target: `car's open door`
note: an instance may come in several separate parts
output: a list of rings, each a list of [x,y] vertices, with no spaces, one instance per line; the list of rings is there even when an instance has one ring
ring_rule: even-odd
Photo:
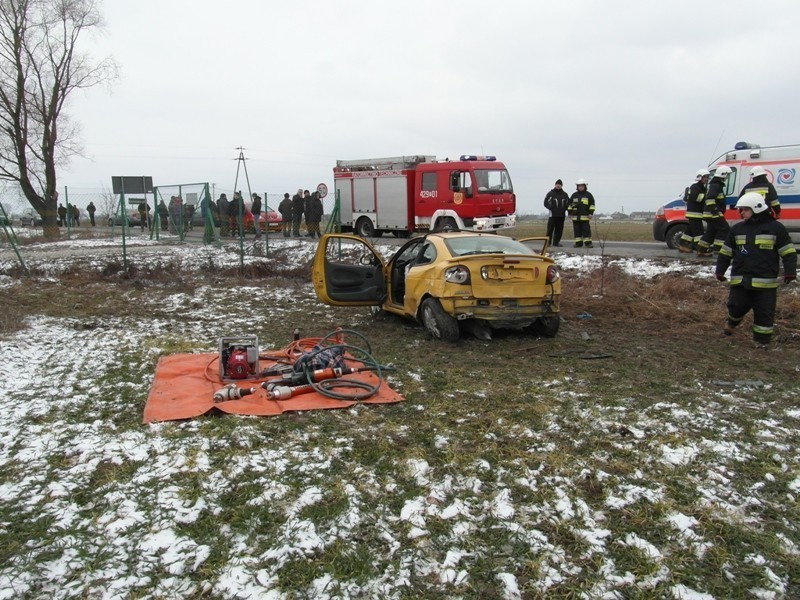
[[[531,249],[538,254],[545,255],[549,247],[549,238],[545,236],[540,237],[534,237],[524,238],[517,240]]]
[[[385,264],[382,258],[369,243],[357,236],[344,234],[325,234],[320,241],[312,265],[312,281],[319,300],[331,305],[354,306],[381,305],[386,297],[386,285]]]

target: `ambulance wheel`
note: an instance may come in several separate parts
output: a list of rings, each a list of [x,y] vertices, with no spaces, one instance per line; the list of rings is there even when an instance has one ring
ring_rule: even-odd
[[[680,224],[673,225],[667,232],[665,238],[668,248],[675,250],[680,246],[680,240],[687,228],[686,224],[678,223]]]
[[[539,335],[548,338],[552,338],[556,336],[560,326],[561,317],[557,314],[548,316],[540,317],[532,324],[529,326],[528,330],[535,335]]]
[[[460,332],[457,320],[446,313],[437,299],[433,298],[428,298],[423,301],[420,311],[422,323],[426,328],[436,339],[448,342],[454,342],[458,340],[460,336]]]
[[[373,237],[375,236],[375,229],[373,224],[371,220],[367,217],[362,217],[357,221],[356,226],[356,232],[358,236],[366,238]]]

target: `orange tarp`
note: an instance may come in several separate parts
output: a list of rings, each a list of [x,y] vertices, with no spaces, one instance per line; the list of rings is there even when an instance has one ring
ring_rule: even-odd
[[[231,381],[222,381],[218,375],[218,354],[178,354],[161,358],[157,364],[154,380],[144,410],[143,423],[193,418],[215,409],[232,414],[264,416],[278,415],[288,411],[340,408],[346,408],[359,402],[367,404],[400,402],[405,398],[395,392],[382,380],[376,394],[365,400],[355,401],[333,399],[316,392],[305,393],[286,400],[267,400],[266,390],[261,387],[263,381],[278,381],[280,377]],[[256,392],[237,400],[232,400],[216,403],[212,394],[229,383],[235,383],[239,387],[256,387]],[[375,386],[380,379],[371,371],[348,375],[344,378],[362,381]],[[363,389],[342,387],[336,389],[337,393],[364,393]],[[270,365],[261,360],[259,366],[262,370]]]

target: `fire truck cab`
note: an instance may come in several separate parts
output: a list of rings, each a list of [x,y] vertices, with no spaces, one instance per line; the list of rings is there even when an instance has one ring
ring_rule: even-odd
[[[514,227],[516,223],[516,201],[510,176],[504,165],[492,156],[462,155],[458,161],[439,160],[429,154],[397,157],[354,160],[338,160],[334,171],[335,188],[340,201],[341,224],[344,231],[352,231],[363,237],[378,237],[387,231],[404,238],[414,231],[449,230],[493,231]]]
[[[751,173],[754,167],[760,166],[766,170],[768,179],[776,188],[781,206],[780,221],[787,229],[795,243],[800,242],[800,145],[761,147],[755,144],[744,142],[738,142],[733,149],[720,156],[707,167],[712,176],[716,168],[723,165],[729,166],[733,172],[726,180],[726,219],[732,222],[739,221],[739,215],[734,207],[742,189],[751,179]],[[676,198],[657,209],[653,223],[654,240],[665,241],[670,249],[676,249],[682,234],[686,228],[685,205],[682,198]]]

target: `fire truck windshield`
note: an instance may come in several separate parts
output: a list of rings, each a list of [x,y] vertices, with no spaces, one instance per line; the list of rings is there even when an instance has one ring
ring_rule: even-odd
[[[513,192],[513,188],[509,174],[505,169],[496,170],[486,169],[476,169],[474,172],[478,188],[478,192],[500,193]]]

